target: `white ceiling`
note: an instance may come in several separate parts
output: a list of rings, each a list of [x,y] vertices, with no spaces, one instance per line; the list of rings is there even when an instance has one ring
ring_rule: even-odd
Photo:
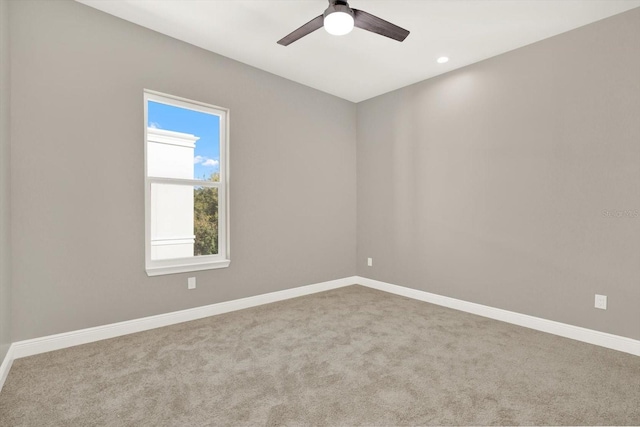
[[[332,36],[321,29],[286,47],[276,44],[277,40],[323,12],[328,5],[327,0],[98,0],[77,0],[82,3],[140,25],[211,51],[348,100],[358,102],[546,38],[639,6],[640,0],[367,0],[350,0],[350,6],[365,11],[410,30],[411,34],[401,43],[358,29],[345,36]],[[436,64],[436,58],[446,55],[452,59],[447,64]]]

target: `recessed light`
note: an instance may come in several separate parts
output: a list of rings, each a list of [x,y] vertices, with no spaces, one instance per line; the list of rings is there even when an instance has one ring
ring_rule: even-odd
[[[439,57],[437,60],[438,63],[443,64],[449,61],[449,58],[444,56],[443,57]]]

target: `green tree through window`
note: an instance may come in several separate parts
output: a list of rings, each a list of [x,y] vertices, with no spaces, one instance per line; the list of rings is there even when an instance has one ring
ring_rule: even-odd
[[[218,189],[209,187],[194,187],[194,233],[195,235],[194,256],[218,254]],[[209,181],[219,182],[219,173],[215,172],[209,177]]]

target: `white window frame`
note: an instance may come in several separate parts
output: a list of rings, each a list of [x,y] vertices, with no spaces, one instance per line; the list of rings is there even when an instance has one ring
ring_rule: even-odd
[[[224,268],[230,266],[229,211],[229,109],[158,92],[144,89],[144,154],[145,204],[145,266],[147,275],[152,276]],[[220,159],[219,168],[220,180],[217,182],[189,179],[148,177],[148,159],[147,155],[148,143],[147,127],[148,121],[148,101],[161,103],[204,113],[220,116]],[[182,258],[155,260],[151,260],[151,187],[153,183],[209,187],[218,189],[218,254],[212,255],[204,255]]]

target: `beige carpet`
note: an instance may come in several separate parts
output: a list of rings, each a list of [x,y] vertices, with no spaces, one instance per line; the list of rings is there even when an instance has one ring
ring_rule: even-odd
[[[640,357],[625,354],[361,287],[354,286],[177,325],[16,360],[0,395],[0,426],[97,426],[358,425],[640,425]]]

